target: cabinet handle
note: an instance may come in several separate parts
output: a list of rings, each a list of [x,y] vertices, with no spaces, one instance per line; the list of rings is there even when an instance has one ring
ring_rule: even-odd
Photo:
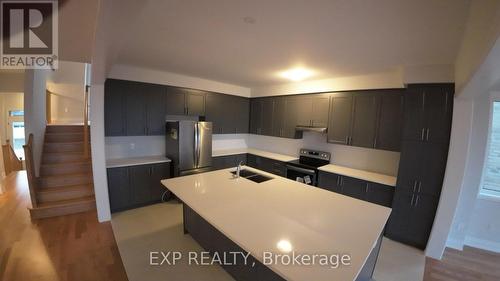
[[[346,136],[345,144],[348,145],[349,145],[349,136]]]
[[[419,196],[421,195],[417,195],[416,198],[415,205],[413,206],[417,207],[419,200]]]
[[[377,137],[375,137],[374,140],[373,148],[376,148],[377,146]]]
[[[426,133],[426,139],[428,142],[429,138],[429,130],[430,132],[429,128],[427,128]]]
[[[424,140],[425,128],[422,128],[421,133],[421,140],[423,141]]]
[[[419,180],[418,189],[419,194],[421,192],[421,188],[422,182],[420,181]]]
[[[368,188],[369,184],[367,183],[366,182],[365,193],[368,193]]]
[[[415,194],[412,194],[411,205],[412,206],[413,206],[413,202],[414,200]]]
[[[416,191],[417,183],[416,179],[415,181],[414,179],[413,192],[415,192]]]
[[[336,183],[338,187],[339,185],[340,187],[340,176],[338,176],[337,179]]]
[[[149,170],[149,176],[152,176],[152,167],[150,167]]]

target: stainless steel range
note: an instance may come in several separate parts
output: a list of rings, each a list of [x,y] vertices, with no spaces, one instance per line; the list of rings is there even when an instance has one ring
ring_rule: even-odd
[[[330,163],[331,154],[329,152],[325,152],[306,149],[300,149],[300,155],[298,160],[287,162],[286,169],[287,167],[287,178],[291,179],[307,184],[317,186],[318,170],[319,167],[326,165]]]

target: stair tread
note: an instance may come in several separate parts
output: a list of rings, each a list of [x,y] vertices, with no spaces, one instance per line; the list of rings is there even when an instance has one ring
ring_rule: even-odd
[[[83,176],[88,176],[92,177],[93,176],[91,172],[87,173],[71,173],[58,175],[42,176],[41,175],[40,179],[55,178],[67,177],[76,176],[80,176],[85,175]]]
[[[68,191],[82,189],[93,189],[93,184],[82,184],[84,185],[78,184],[80,185],[57,186],[59,187],[49,187],[38,189],[36,193],[48,193],[55,192]]]
[[[55,166],[68,166],[68,163],[71,163],[72,165],[77,164],[91,164],[90,158],[89,160],[79,161],[66,162],[58,163],[43,163],[42,162],[41,167],[48,166],[52,167]]]
[[[95,198],[92,194],[91,196],[88,196],[72,199],[63,200],[57,201],[40,203],[38,207],[34,209],[52,208],[57,207],[69,206],[77,204],[82,204],[86,203],[95,202]]]
[[[46,145],[57,146],[66,144],[71,145],[79,144],[83,145],[85,143],[82,141],[66,141],[68,142],[64,142],[52,143],[54,142],[44,143],[44,145]]]

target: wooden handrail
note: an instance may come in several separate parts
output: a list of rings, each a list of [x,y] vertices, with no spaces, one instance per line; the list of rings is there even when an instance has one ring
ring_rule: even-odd
[[[5,173],[7,175],[12,172],[14,171],[18,171],[23,169],[22,164],[22,160],[17,157],[13,148],[10,143],[10,140],[7,139],[5,145],[2,145],[2,149],[4,165]]]
[[[26,144],[26,145],[23,146],[25,154],[25,160],[29,190],[33,209],[34,207],[35,209],[38,205],[36,197],[36,191],[38,187],[38,180],[36,176],[34,163],[33,156],[33,134],[29,134],[28,140]]]
[[[88,107],[88,103],[89,99],[88,92],[89,87],[87,86],[85,87],[84,96],[84,111],[83,138],[83,154],[84,158],[88,158],[90,157],[89,144],[89,137],[88,114],[89,112]]]

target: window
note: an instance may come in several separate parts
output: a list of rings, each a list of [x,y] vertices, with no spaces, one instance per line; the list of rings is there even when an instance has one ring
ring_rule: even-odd
[[[493,102],[493,110],[491,126],[491,131],[484,172],[483,176],[482,189],[481,193],[488,195],[500,196],[500,101]]]
[[[14,151],[17,157],[24,159],[24,151],[23,146],[25,143],[25,137],[24,122],[20,121],[14,121],[16,122],[12,122],[12,126],[13,132],[12,137],[13,135],[13,143],[12,143]]]
[[[9,111],[9,116],[13,117],[20,116],[24,116],[24,111],[22,110],[11,110],[13,111]]]

